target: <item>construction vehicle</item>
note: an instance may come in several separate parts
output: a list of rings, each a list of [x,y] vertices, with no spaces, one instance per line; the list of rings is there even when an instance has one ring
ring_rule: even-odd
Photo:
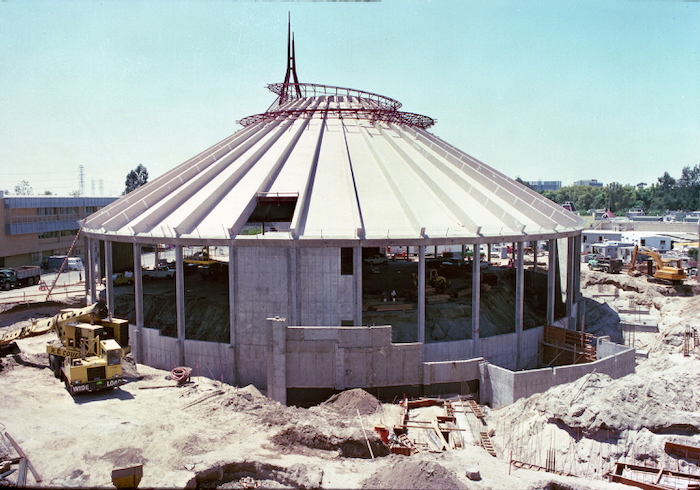
[[[673,284],[682,284],[687,278],[686,273],[682,266],[682,260],[678,258],[662,258],[659,252],[653,250],[646,247],[641,247],[635,245],[632,252],[630,266],[628,270],[628,274],[633,274],[636,270],[636,265],[637,255],[641,254],[649,256],[654,263],[655,269],[652,271],[650,266],[646,273],[651,277]]]
[[[448,289],[451,284],[451,281],[443,276],[440,276],[437,269],[428,269],[428,275],[426,278],[426,283],[434,289],[436,293],[444,293]],[[418,282],[418,276],[416,273],[412,273],[413,284],[415,288],[417,288]]]
[[[41,277],[41,268],[38,266],[23,266],[16,268],[4,268],[0,269],[0,284],[5,291],[15,287],[25,286],[29,286],[40,283]]]
[[[72,308],[64,309],[53,317],[33,322],[32,325],[8,332],[0,337],[0,347],[8,345],[14,340],[43,334],[53,330],[58,335],[58,341],[51,342],[46,347],[49,358],[49,365],[55,377],[64,381],[67,389],[72,395],[117,387],[125,383],[122,371],[122,360],[130,351],[128,344],[128,320],[109,318],[107,307],[103,301],[84,308]]]
[[[623,264],[622,260],[607,256],[600,256],[597,254],[588,254],[588,266],[590,270],[597,270],[609,273],[619,273],[623,268]]]

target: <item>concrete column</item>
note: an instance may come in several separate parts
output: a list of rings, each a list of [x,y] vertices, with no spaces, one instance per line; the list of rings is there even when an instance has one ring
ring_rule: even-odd
[[[267,333],[267,396],[272,399],[286,405],[287,399],[286,391],[287,387],[286,382],[286,335],[287,323],[285,318],[277,317],[267,319],[268,326]]]
[[[355,289],[355,299],[354,322],[355,327],[363,325],[362,312],[362,305],[363,298],[362,296],[363,292],[362,287],[363,278],[362,273],[362,246],[353,247],[353,277]]]
[[[176,309],[178,348],[178,361],[181,367],[186,364],[185,357],[184,343],[185,337],[185,316],[184,293],[184,261],[182,245],[177,244],[175,249],[176,255],[176,271],[175,275],[176,289]]]
[[[538,241],[533,241],[535,242],[530,242],[534,244],[533,249],[533,271],[537,273],[538,267],[538,261],[537,257],[538,245]]]
[[[571,283],[572,291],[572,300],[574,307],[575,315],[576,329],[579,330],[583,328],[583,311],[580,307],[581,303],[580,279],[581,275],[581,235],[572,236],[572,279]]]
[[[476,258],[472,262],[472,330],[473,350],[472,357],[478,357],[480,352],[480,286],[481,282],[480,271],[480,259]],[[479,249],[479,245],[474,245],[475,250],[477,253]]]
[[[298,267],[298,249],[295,247],[289,247],[287,253],[287,281],[289,294],[288,298],[288,310],[289,314],[288,319],[288,324],[295,325],[299,325],[298,306],[298,290],[299,286]]]
[[[95,298],[97,299],[99,295],[97,289],[101,283],[102,271],[101,260],[101,256],[100,241],[94,238],[92,242],[93,247],[93,251],[94,263],[92,266],[92,274],[95,293]]]
[[[134,263],[133,267],[134,281],[134,291],[135,319],[136,323],[135,328],[136,338],[134,343],[136,348],[134,354],[135,361],[138,363],[143,363],[143,337],[144,319],[143,296],[143,280],[141,262],[141,245],[137,243],[133,243],[133,255]]]
[[[87,236],[83,236],[83,245],[85,252],[85,260],[84,264],[85,268],[83,274],[85,282],[84,283],[84,295],[86,300],[86,304],[91,304],[95,302],[90,294],[90,284],[88,271],[89,267],[90,253],[90,240]]]
[[[86,298],[87,304],[93,304],[97,301],[95,275],[95,261],[96,259],[94,247],[94,239],[87,237],[86,263],[85,264]]]
[[[576,330],[574,314],[574,299],[575,295],[574,288],[574,277],[575,273],[574,268],[574,257],[579,254],[576,254],[573,237],[567,237],[567,259],[566,268],[567,272],[566,279],[566,304],[567,328],[570,329]]]
[[[104,242],[105,252],[105,272],[106,294],[108,309],[110,317],[114,315],[114,290],[112,278],[113,273],[112,252],[112,244],[109,240]]]
[[[555,305],[557,262],[557,239],[550,239],[548,242],[548,267],[547,290],[547,296],[546,319],[548,324],[551,325],[555,322]]]
[[[228,251],[229,259],[228,285],[229,289],[229,330],[230,338],[229,342],[232,350],[233,360],[233,373],[232,378],[237,386],[239,382],[238,376],[239,368],[238,362],[239,356],[237,341],[237,331],[236,312],[237,298],[236,289],[237,267],[238,263],[237,256],[237,249],[233,245],[233,240],[231,240]]]
[[[517,344],[516,369],[522,369],[524,360],[522,358],[522,339],[524,308],[524,248],[525,242],[519,242],[513,246],[517,246],[516,261],[516,293],[515,316],[515,328],[517,336]]]
[[[425,246],[420,245],[418,248],[419,257],[417,285],[418,310],[417,314],[418,316],[417,320],[418,326],[418,337],[417,341],[420,343],[425,343],[425,286],[426,276],[425,253]]]

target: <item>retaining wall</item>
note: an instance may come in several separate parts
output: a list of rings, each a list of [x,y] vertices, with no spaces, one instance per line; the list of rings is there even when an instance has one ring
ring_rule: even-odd
[[[594,370],[599,373],[608,374],[613,380],[635,372],[635,350],[630,347],[623,346],[609,342],[599,342],[599,359],[591,363],[571,365],[514,372],[489,363],[482,371],[482,391],[481,398],[483,403],[489,403],[494,408],[511,404],[520,398],[543,392],[554,386],[574,381]]]
[[[481,338],[477,341],[470,339],[456,341],[427,343],[423,345],[423,361],[428,362],[454,361],[482,357],[491,363],[510,369],[517,369],[517,356],[520,349],[521,363],[525,368],[538,365],[539,347],[543,337],[543,327],[541,326],[523,331],[521,335],[521,346],[518,350],[517,340],[517,334],[513,333]]]
[[[455,358],[460,350],[468,357],[471,340],[439,344],[391,344],[391,326],[370,327],[287,327],[278,347],[284,355],[284,371],[278,386],[271,387],[278,393],[291,389],[318,389],[341,390],[358,387],[375,388],[417,386],[427,391],[431,385],[456,385],[479,380],[480,402],[496,408],[510,404],[520,398],[545,391],[553,386],[573,381],[595,370],[616,379],[635,371],[635,349],[604,341],[598,343],[598,360],[592,363],[518,371],[494,364],[499,360],[508,366],[514,366],[517,333],[483,339],[480,347],[483,357],[440,360],[427,360],[428,355],[433,358],[442,353]],[[239,347],[239,362],[235,358],[235,348],[228,344],[190,340],[184,340],[185,365],[196,369],[197,374],[237,385],[236,371],[249,368],[250,362],[258,363],[256,370],[268,370],[269,358],[246,358],[246,346]],[[145,328],[137,329],[132,326],[132,343],[139,362],[161,369],[170,370],[179,364],[179,345],[177,339],[160,335],[160,330]],[[521,333],[523,348],[522,359],[526,361],[529,354],[535,356],[543,328],[538,327]],[[265,389],[266,384],[258,384],[258,388]]]

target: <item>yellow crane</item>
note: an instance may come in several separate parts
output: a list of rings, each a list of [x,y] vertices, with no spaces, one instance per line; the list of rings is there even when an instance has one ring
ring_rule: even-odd
[[[8,332],[0,336],[0,347],[8,345],[15,340],[44,334],[51,331],[55,331],[61,343],[49,343],[46,347],[49,357],[49,364],[56,378],[62,379],[71,395],[116,387],[125,383],[122,370],[122,358],[130,352],[128,344],[128,320],[109,318],[107,307],[103,301],[83,308],[67,308],[52,317],[34,322],[28,326]]]

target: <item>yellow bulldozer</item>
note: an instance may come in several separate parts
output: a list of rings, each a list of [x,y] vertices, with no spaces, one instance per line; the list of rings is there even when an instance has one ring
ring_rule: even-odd
[[[659,252],[653,250],[646,247],[640,247],[635,244],[631,257],[630,266],[628,270],[628,274],[633,274],[636,270],[636,263],[638,254],[648,255],[654,261],[654,270],[646,272],[650,277],[674,284],[682,284],[687,278],[686,273],[682,266],[681,260],[673,258],[662,258]]]
[[[130,351],[128,344],[128,320],[109,318],[107,307],[103,301],[84,308],[72,308],[64,309],[53,317],[33,322],[32,325],[8,332],[0,337],[0,347],[6,346],[17,339],[40,335],[52,331],[56,332],[58,339],[45,346],[49,356],[49,364],[56,378],[63,380],[67,389],[72,395],[117,387],[125,383],[122,370],[122,360]]]

